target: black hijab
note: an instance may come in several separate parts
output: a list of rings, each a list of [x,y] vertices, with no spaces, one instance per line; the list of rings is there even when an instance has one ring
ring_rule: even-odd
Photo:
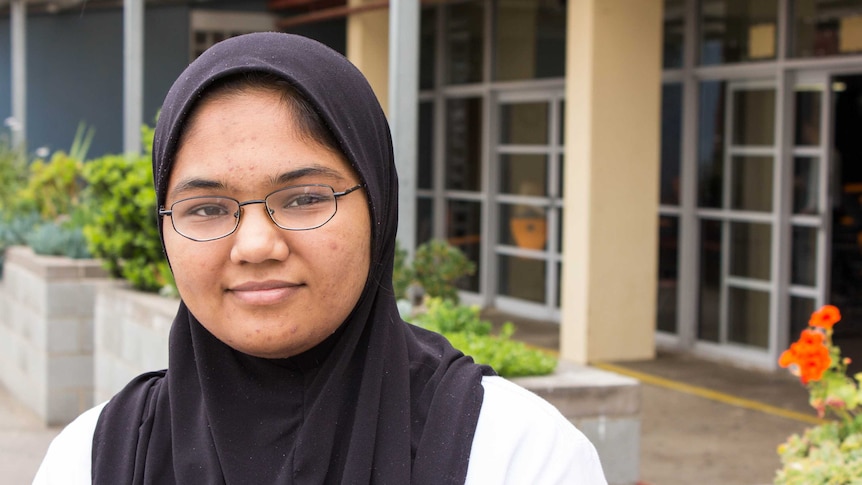
[[[179,139],[190,110],[212,82],[233,74],[256,71],[273,74],[288,81],[315,109],[362,180],[369,201],[372,227],[371,266],[366,285],[356,307],[333,336],[300,356],[278,360],[253,357],[230,348],[209,333],[182,302],[170,332],[169,370],[144,374],[133,381],[108,403],[98,421],[93,442],[93,483],[133,483],[341,483],[422,484],[463,483],[482,399],[481,376],[492,374],[490,369],[476,365],[440,336],[406,324],[399,317],[391,284],[397,219],[397,181],[389,131],[385,116],[364,77],[345,58],[315,41],[287,34],[257,33],[233,38],[213,46],[187,68],[169,91],[157,125],[153,153],[154,180],[160,206],[165,201],[168,179]]]

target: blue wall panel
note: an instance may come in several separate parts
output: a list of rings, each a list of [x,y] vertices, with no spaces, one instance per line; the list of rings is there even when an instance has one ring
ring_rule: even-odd
[[[123,18],[121,9],[92,9],[51,15],[29,15],[27,35],[27,75],[28,147],[32,150],[43,146],[53,150],[69,150],[78,124],[82,122],[95,128],[96,134],[89,152],[90,157],[122,152],[123,112]],[[152,123],[171,83],[188,63],[189,17],[187,6],[147,8],[145,21],[144,118],[141,123]],[[9,21],[7,16],[0,25],[0,121],[11,115],[11,101]]]

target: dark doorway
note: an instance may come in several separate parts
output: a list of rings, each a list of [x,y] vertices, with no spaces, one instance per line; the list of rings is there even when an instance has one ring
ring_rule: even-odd
[[[862,75],[835,76],[832,80],[832,89],[834,108],[831,182],[832,223],[830,287],[829,302],[839,307],[842,313],[842,322],[835,327],[834,341],[842,348],[842,355],[852,358],[851,372],[862,371]]]

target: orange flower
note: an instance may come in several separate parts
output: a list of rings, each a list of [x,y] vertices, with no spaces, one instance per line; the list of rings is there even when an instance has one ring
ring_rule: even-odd
[[[829,330],[841,319],[841,315],[839,309],[832,305],[825,305],[813,313],[809,321],[809,326],[817,327]]]
[[[807,329],[802,331],[799,340],[793,343],[790,348],[782,353],[779,360],[779,365],[786,368],[790,367],[799,378],[803,384],[820,379],[825,371],[831,366],[831,360],[828,349],[824,344],[824,334],[820,331]]]

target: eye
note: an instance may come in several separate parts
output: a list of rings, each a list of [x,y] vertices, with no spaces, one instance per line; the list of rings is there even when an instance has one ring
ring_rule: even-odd
[[[281,207],[288,208],[309,208],[317,204],[326,203],[331,196],[324,193],[319,193],[309,192],[307,193],[299,194],[295,196],[286,198]]]
[[[232,213],[228,204],[220,202],[215,202],[209,201],[191,204],[183,209],[182,213],[184,217],[193,218],[214,218],[226,216]]]
[[[204,217],[211,217],[224,215],[228,214],[224,207],[220,206],[210,205],[206,205],[197,207],[192,211],[193,215]]]

